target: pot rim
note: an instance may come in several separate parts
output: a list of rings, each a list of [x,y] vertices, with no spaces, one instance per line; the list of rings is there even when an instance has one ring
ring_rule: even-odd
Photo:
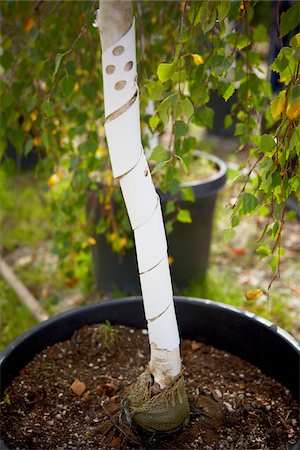
[[[199,150],[194,150],[194,154],[198,157],[205,158],[214,163],[218,166],[218,171],[213,175],[209,177],[199,180],[189,181],[181,183],[181,187],[192,187],[201,185],[202,186],[206,184],[210,184],[217,180],[222,179],[220,178],[226,177],[227,167],[226,163],[223,160],[216,156],[212,154]],[[225,183],[225,178],[224,181]]]
[[[204,304],[216,309],[230,311],[238,315],[246,317],[254,321],[259,323],[281,337],[286,341],[300,354],[300,343],[289,333],[272,322],[255,314],[227,304],[208,299],[182,296],[174,296],[175,305],[176,307],[176,302],[184,301],[194,304]],[[97,308],[101,305],[112,303],[117,304],[127,301],[133,302],[142,300],[142,296],[130,296],[126,297],[109,299],[105,299],[99,303],[94,303],[71,309],[62,313],[56,315],[36,325],[15,338],[11,343],[0,352],[0,366],[5,358],[10,354],[19,343],[36,332],[36,330],[43,328],[58,320],[61,320],[79,312],[85,310]]]
[[[216,164],[218,168],[217,172],[215,174],[200,180],[196,179],[192,181],[189,181],[180,183],[181,188],[189,187],[196,188],[200,188],[206,191],[208,186],[210,187],[210,191],[216,191],[220,189],[224,185],[226,181],[227,165],[223,160],[218,157],[214,155],[201,150],[195,149],[194,154],[199,157],[208,159],[210,161]],[[162,196],[169,195],[161,192],[158,186],[154,186]],[[120,185],[118,181],[116,183],[115,180],[113,186],[116,188],[120,188]],[[100,186],[108,186],[105,182],[101,181],[97,184]],[[217,186],[214,189],[214,184]],[[93,190],[89,192],[94,192]]]

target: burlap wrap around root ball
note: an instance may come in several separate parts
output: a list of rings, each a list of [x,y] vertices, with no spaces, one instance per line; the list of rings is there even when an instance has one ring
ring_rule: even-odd
[[[176,431],[181,425],[185,425],[188,421],[189,415],[189,404],[185,389],[185,382],[182,374],[176,379],[172,386],[167,387],[157,394],[151,397],[151,393],[152,377],[148,367],[139,377],[137,381],[132,388],[127,400],[128,412],[131,420],[136,424],[145,430],[163,432],[169,432]]]

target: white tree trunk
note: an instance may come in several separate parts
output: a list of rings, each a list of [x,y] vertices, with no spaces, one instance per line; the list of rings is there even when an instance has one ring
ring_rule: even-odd
[[[119,180],[134,235],[146,320],[147,318],[151,355],[149,367],[155,381],[162,388],[171,384],[181,371],[178,328],[174,308],[172,287],[168,262],[167,244],[161,209],[160,200],[153,184],[145,155],[141,143],[139,100],[136,72],[135,23],[132,17],[132,1],[100,0],[100,7],[97,18],[101,38],[105,112],[106,122],[105,127],[113,174],[114,178]]]

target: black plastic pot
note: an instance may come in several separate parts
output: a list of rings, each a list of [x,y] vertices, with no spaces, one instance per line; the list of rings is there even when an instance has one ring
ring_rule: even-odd
[[[185,223],[175,222],[173,230],[168,237],[169,254],[174,260],[171,266],[173,285],[180,289],[185,288],[193,278],[204,279],[207,271],[215,205],[218,191],[226,184],[226,166],[224,162],[215,156],[201,152],[197,152],[201,158],[206,158],[213,162],[217,169],[216,174],[204,180],[198,180],[181,184],[185,187],[192,187],[196,200],[193,204],[179,199],[179,205],[181,209],[187,209],[191,212],[192,223]],[[140,287],[135,250],[130,248],[124,255],[114,253],[103,235],[99,233],[96,237],[96,244],[92,248],[93,271],[96,287],[100,290],[107,292],[113,292],[114,288],[120,289],[123,293],[140,294]],[[159,192],[161,199],[163,211],[170,196]],[[94,219],[98,221],[101,213],[100,208],[96,203],[97,210]],[[90,199],[87,209],[95,208]]]
[[[299,400],[299,377],[300,345],[286,332],[270,322],[254,315],[226,305],[208,300],[203,300],[179,297],[175,297],[175,302],[180,332],[182,338],[198,340],[229,352],[240,357],[261,369],[266,374],[277,380],[290,390],[295,399]],[[3,351],[0,356],[1,389],[2,393],[24,366],[39,352],[48,346],[71,337],[74,331],[85,325],[109,320],[113,324],[119,324],[141,328],[146,326],[141,298],[135,297],[110,301],[78,308],[57,316],[39,325],[20,336]],[[4,450],[8,448],[2,442],[0,448]],[[299,448],[300,440],[292,450]]]

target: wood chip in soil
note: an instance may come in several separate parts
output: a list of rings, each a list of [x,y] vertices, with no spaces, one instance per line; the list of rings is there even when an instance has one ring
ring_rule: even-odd
[[[190,423],[185,429],[172,436],[162,437],[155,435],[140,435],[120,420],[121,400],[147,364],[149,356],[148,340],[145,330],[137,330],[126,327],[106,324],[96,324],[91,326],[86,326],[74,333],[70,340],[49,347],[35,357],[18,375],[2,397],[0,422],[4,441],[10,449],[67,449],[71,450],[100,449],[232,449],[239,450],[252,449],[287,450],[296,443],[299,431],[298,414],[298,404],[291,396],[288,390],[277,382],[266,376],[257,368],[235,356],[202,343],[186,340],[182,341],[182,353],[186,383],[191,409]]]

